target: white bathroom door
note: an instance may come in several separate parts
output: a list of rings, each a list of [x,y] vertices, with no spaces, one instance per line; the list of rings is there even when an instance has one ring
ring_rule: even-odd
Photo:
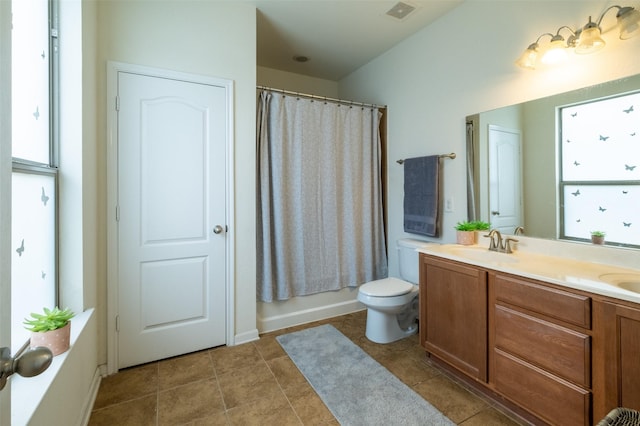
[[[117,78],[118,226],[118,369],[225,344],[226,337],[225,196],[227,117],[227,88],[220,86],[120,71]]]
[[[502,233],[513,234],[516,227],[523,225],[522,218],[521,155],[521,139],[519,131],[507,129],[490,124],[488,141],[489,149],[489,193],[490,221],[492,228],[497,229]]]

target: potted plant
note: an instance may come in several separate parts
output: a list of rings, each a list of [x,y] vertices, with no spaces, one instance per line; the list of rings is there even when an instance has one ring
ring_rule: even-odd
[[[455,227],[456,231],[457,244],[468,245],[472,245],[476,243],[476,231],[487,230],[489,229],[490,225],[489,223],[482,221],[465,221],[461,222],[458,222]]]
[[[597,231],[597,230],[591,232],[591,240],[593,244],[603,245],[605,241],[605,237],[606,233],[602,231]]]
[[[69,349],[70,339],[70,320],[75,314],[67,308],[61,311],[58,307],[51,309],[43,308],[44,314],[35,313],[31,313],[31,318],[25,318],[24,322],[25,328],[31,332],[30,346],[33,348],[38,347],[45,347],[49,348],[54,356],[62,353]]]

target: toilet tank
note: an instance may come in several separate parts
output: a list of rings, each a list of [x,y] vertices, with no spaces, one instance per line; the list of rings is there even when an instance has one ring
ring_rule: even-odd
[[[411,283],[418,284],[419,278],[419,253],[415,250],[428,244],[428,242],[414,239],[399,239],[396,243],[396,247],[398,251],[399,273],[401,278]]]

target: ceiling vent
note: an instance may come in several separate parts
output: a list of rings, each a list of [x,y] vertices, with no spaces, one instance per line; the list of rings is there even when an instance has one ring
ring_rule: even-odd
[[[386,12],[387,16],[388,15],[399,20],[403,20],[411,13],[417,8],[409,4],[403,2],[399,2]]]

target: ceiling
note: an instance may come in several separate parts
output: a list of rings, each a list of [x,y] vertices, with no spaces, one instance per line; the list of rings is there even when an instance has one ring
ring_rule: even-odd
[[[261,66],[336,81],[341,79],[458,6],[464,0],[401,0],[406,4],[413,6],[415,10],[402,19],[390,17],[386,13],[397,4],[399,0],[256,0],[251,2],[257,6],[257,64]],[[303,63],[295,61],[294,56],[307,56],[309,60]]]

